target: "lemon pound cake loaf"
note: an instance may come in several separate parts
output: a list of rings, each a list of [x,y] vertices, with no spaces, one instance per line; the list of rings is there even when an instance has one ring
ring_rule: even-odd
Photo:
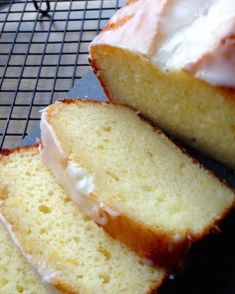
[[[60,184],[65,187],[71,197],[87,215],[91,217],[115,238],[119,239],[151,263],[157,263],[169,266],[178,262],[191,243],[208,234],[234,205],[234,193],[187,156],[164,135],[139,117],[137,113],[128,107],[106,103],[100,103],[92,101],[65,100],[45,108],[41,120],[41,156],[44,162],[53,172]]]
[[[0,221],[0,294],[14,294],[18,293],[31,294],[40,294],[57,293],[54,292],[46,291],[42,284],[38,279],[38,278],[24,258],[11,240]],[[59,293],[63,292],[58,292]]]
[[[12,231],[12,235],[19,244],[22,251],[28,260],[39,273],[43,279],[65,293],[70,294],[105,294],[118,293],[134,294],[153,293],[162,283],[166,275],[166,271],[159,268],[154,268],[147,265],[126,247],[109,236],[90,219],[81,212],[73,202],[68,198],[51,173],[43,164],[38,153],[38,147],[32,147],[17,150],[0,160],[0,180],[1,186],[0,197],[2,201],[0,211],[6,225]]]
[[[90,63],[109,98],[114,102],[127,104],[137,109],[168,132],[192,146],[232,168],[235,169],[235,44],[235,0],[174,0],[139,0],[132,1],[117,12],[90,45]]]

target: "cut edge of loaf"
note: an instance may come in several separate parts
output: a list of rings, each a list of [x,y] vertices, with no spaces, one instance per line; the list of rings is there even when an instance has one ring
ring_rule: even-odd
[[[120,104],[122,103],[116,102],[116,98],[110,90],[109,90],[105,80],[100,72],[102,69],[99,67],[94,54],[93,51],[96,51],[96,48],[100,47],[105,48],[116,49],[118,48],[111,46],[113,45],[105,45],[101,44],[103,45],[94,45],[90,46],[88,60],[90,67],[92,71],[95,75],[99,81],[100,84],[105,94],[111,103],[116,104]],[[225,88],[227,87],[208,85],[211,87],[213,87],[218,90],[221,95],[226,99],[234,103],[235,103],[235,90],[231,88]],[[197,81],[202,84],[207,85],[209,84],[202,80],[197,80]],[[183,71],[186,75],[191,77],[192,76],[186,72],[188,71]],[[128,106],[132,108],[133,107],[127,104],[122,104],[127,106]],[[144,59],[144,55],[140,57]],[[122,49],[120,48],[120,50],[124,50]]]
[[[105,51],[107,48],[107,51],[120,50],[120,52],[125,52],[125,49],[106,44],[91,44],[89,50],[89,55],[88,60],[91,68],[93,72],[96,76],[99,81],[102,88],[104,92],[110,101],[115,104],[123,104],[137,109],[142,113],[150,120],[152,121],[160,127],[165,131],[171,135],[174,136],[187,145],[192,147],[201,152],[205,155],[212,158],[216,161],[223,164],[228,168],[234,170],[235,168],[235,162],[231,154],[231,149],[227,146],[226,148],[228,155],[221,157],[221,151],[216,150],[211,150],[212,145],[207,146],[203,141],[201,137],[195,138],[191,138],[188,134],[184,134],[183,130],[179,130],[173,125],[167,121],[153,113],[146,110],[141,107],[134,105],[133,100],[131,103],[123,101],[112,89],[112,86],[106,81],[108,80],[103,71],[102,65],[100,66],[98,65],[97,56],[98,51],[102,48],[101,51]],[[202,80],[196,79],[191,76],[187,71],[182,71],[182,75],[184,76],[186,81],[189,80],[189,85],[194,78],[200,87],[200,84],[203,88],[215,90],[214,95],[217,96],[219,95],[226,103],[234,105],[235,101],[235,93],[234,89],[224,87],[220,86],[213,86]],[[149,59],[145,55],[137,54],[131,52],[127,52],[130,54],[141,59],[145,64],[150,63]],[[231,131],[235,132],[234,131],[233,125],[231,125]],[[219,141],[219,146],[223,147]],[[151,68],[155,68],[152,64]],[[119,78],[117,75],[117,79]]]
[[[13,226],[17,226],[17,224],[13,222],[10,218],[5,216],[3,211],[0,209],[0,220],[7,232],[10,238],[15,245],[19,250],[26,260],[29,265],[42,281],[49,293],[58,294],[78,294],[78,292],[74,292],[70,286],[70,285],[62,283],[53,278],[48,281],[44,279],[38,267],[38,264],[34,262],[30,255],[24,250],[20,244],[16,235],[12,229]],[[10,155],[17,153],[31,152],[34,154],[38,154],[38,148],[39,144],[35,144],[33,145],[16,147],[15,149],[4,149],[0,151],[0,163],[6,161]],[[145,294],[155,294],[163,287],[165,282],[168,278],[171,272],[164,268],[164,273],[159,281],[155,282],[153,286],[148,288],[150,289]],[[143,260],[143,264],[144,263],[149,266],[152,266],[152,262],[148,264],[148,260]],[[4,208],[4,204],[0,203],[0,207]],[[0,191],[0,197],[1,195],[1,189]],[[71,101],[72,103],[72,98]]]
[[[219,219],[208,224],[200,234],[189,232],[184,239],[178,239],[175,233],[170,233],[160,229],[153,231],[129,218],[127,215],[121,214],[114,218],[104,209],[101,214],[107,218],[106,224],[100,224],[104,229],[107,232],[113,237],[121,241],[134,251],[142,258],[146,258],[148,262],[172,268],[177,264],[182,265],[184,264],[185,256],[192,244],[205,238],[210,233],[219,231],[219,226],[223,221],[235,208],[235,201],[234,205],[224,210]],[[115,104],[108,102],[103,102],[90,100],[68,99],[63,99],[59,101],[60,105],[65,104],[70,104],[91,103],[101,105],[105,105],[110,104],[117,108],[121,104]],[[171,141],[170,141],[173,146],[188,156],[193,164],[204,170],[218,180],[212,172],[205,169],[198,161],[194,159],[182,148]],[[149,120],[138,114],[141,118],[151,125],[154,131],[159,133],[163,136],[166,136],[161,130],[148,121]],[[101,204],[91,192],[90,198],[96,205],[100,206]],[[221,184],[232,191],[233,190],[220,180]],[[54,111],[54,105],[46,114],[50,117],[50,110]],[[132,109],[134,109],[123,104],[122,106]],[[112,207],[108,207],[108,209],[113,209]],[[42,149],[43,147],[43,141],[42,143]],[[59,104],[57,103],[55,107]]]
[[[121,105],[125,105],[129,107],[134,109],[134,107],[124,103],[117,102],[116,99],[115,95],[109,90],[105,80],[103,76],[100,73],[102,69],[99,67],[94,54],[93,51],[96,51],[96,48],[100,47],[105,48],[116,49],[118,48],[111,46],[113,45],[105,45],[101,44],[103,45],[94,45],[90,46],[88,60],[90,67],[92,71],[95,75],[99,82],[105,94],[111,103]],[[225,88],[227,87],[208,85],[218,90],[221,95],[226,99],[234,103],[235,103],[235,90],[231,88]],[[209,85],[204,81],[200,80],[196,80],[200,83],[202,84]],[[191,77],[185,70],[184,72],[185,74]],[[142,59],[146,58],[143,56],[141,56]],[[120,50],[124,50],[122,49],[120,48]],[[65,100],[68,98],[64,98]]]

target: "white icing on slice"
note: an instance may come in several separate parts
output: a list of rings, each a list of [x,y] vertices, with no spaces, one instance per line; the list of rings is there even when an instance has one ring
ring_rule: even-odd
[[[40,155],[45,165],[49,167],[58,181],[66,190],[71,198],[80,208],[87,215],[94,219],[94,221],[101,225],[105,225],[107,222],[107,218],[105,214],[109,214],[113,218],[117,217],[119,213],[108,207],[104,203],[100,202],[93,197],[92,194],[95,190],[95,180],[94,176],[88,173],[85,169],[74,162],[70,161],[63,151],[61,146],[51,125],[47,121],[47,111],[45,110],[42,114],[40,125],[41,129],[41,137],[43,146],[40,146]]]

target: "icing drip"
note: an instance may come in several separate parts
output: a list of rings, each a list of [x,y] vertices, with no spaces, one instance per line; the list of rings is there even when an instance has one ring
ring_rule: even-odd
[[[40,155],[45,165],[49,167],[55,176],[58,182],[65,188],[72,199],[80,208],[84,213],[93,218],[95,222],[101,225],[106,225],[108,220],[107,216],[116,217],[120,214],[109,207],[95,199],[92,194],[95,190],[95,181],[94,176],[88,173],[85,169],[74,162],[68,159],[63,151],[61,146],[52,127],[47,121],[47,110],[45,109],[42,114],[40,125],[41,129],[41,137],[43,144],[40,148]]]

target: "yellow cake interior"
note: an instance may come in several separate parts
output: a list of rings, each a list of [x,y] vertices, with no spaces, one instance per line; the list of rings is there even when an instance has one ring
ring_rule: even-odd
[[[164,73],[151,64],[148,58],[144,56],[134,54],[122,49],[103,45],[91,46],[91,53],[92,66],[96,68],[98,77],[100,78],[110,98],[115,102],[125,103],[139,110],[165,130],[186,142],[188,144],[199,149],[206,154],[213,157],[218,160],[233,168],[235,167],[235,102],[225,96],[221,91],[207,84],[192,77],[186,73],[181,71]]]
[[[25,252],[31,256],[36,268],[40,270],[43,278],[48,280],[58,288],[63,289],[65,293],[81,293],[88,294],[95,293],[99,294],[110,293],[136,293],[140,294],[149,293],[151,289],[161,284],[166,272],[159,268],[152,268],[144,264],[137,256],[124,246],[110,237],[89,218],[85,216],[64,192],[48,169],[43,166],[36,147],[14,153],[1,162],[0,171],[0,196],[3,200],[3,205],[0,209],[5,218],[10,223],[13,232]],[[5,193],[3,198],[3,188]]]
[[[22,293],[25,294],[44,294],[48,293],[44,288],[38,278],[13,242],[8,235],[0,221],[0,294],[18,294]]]

